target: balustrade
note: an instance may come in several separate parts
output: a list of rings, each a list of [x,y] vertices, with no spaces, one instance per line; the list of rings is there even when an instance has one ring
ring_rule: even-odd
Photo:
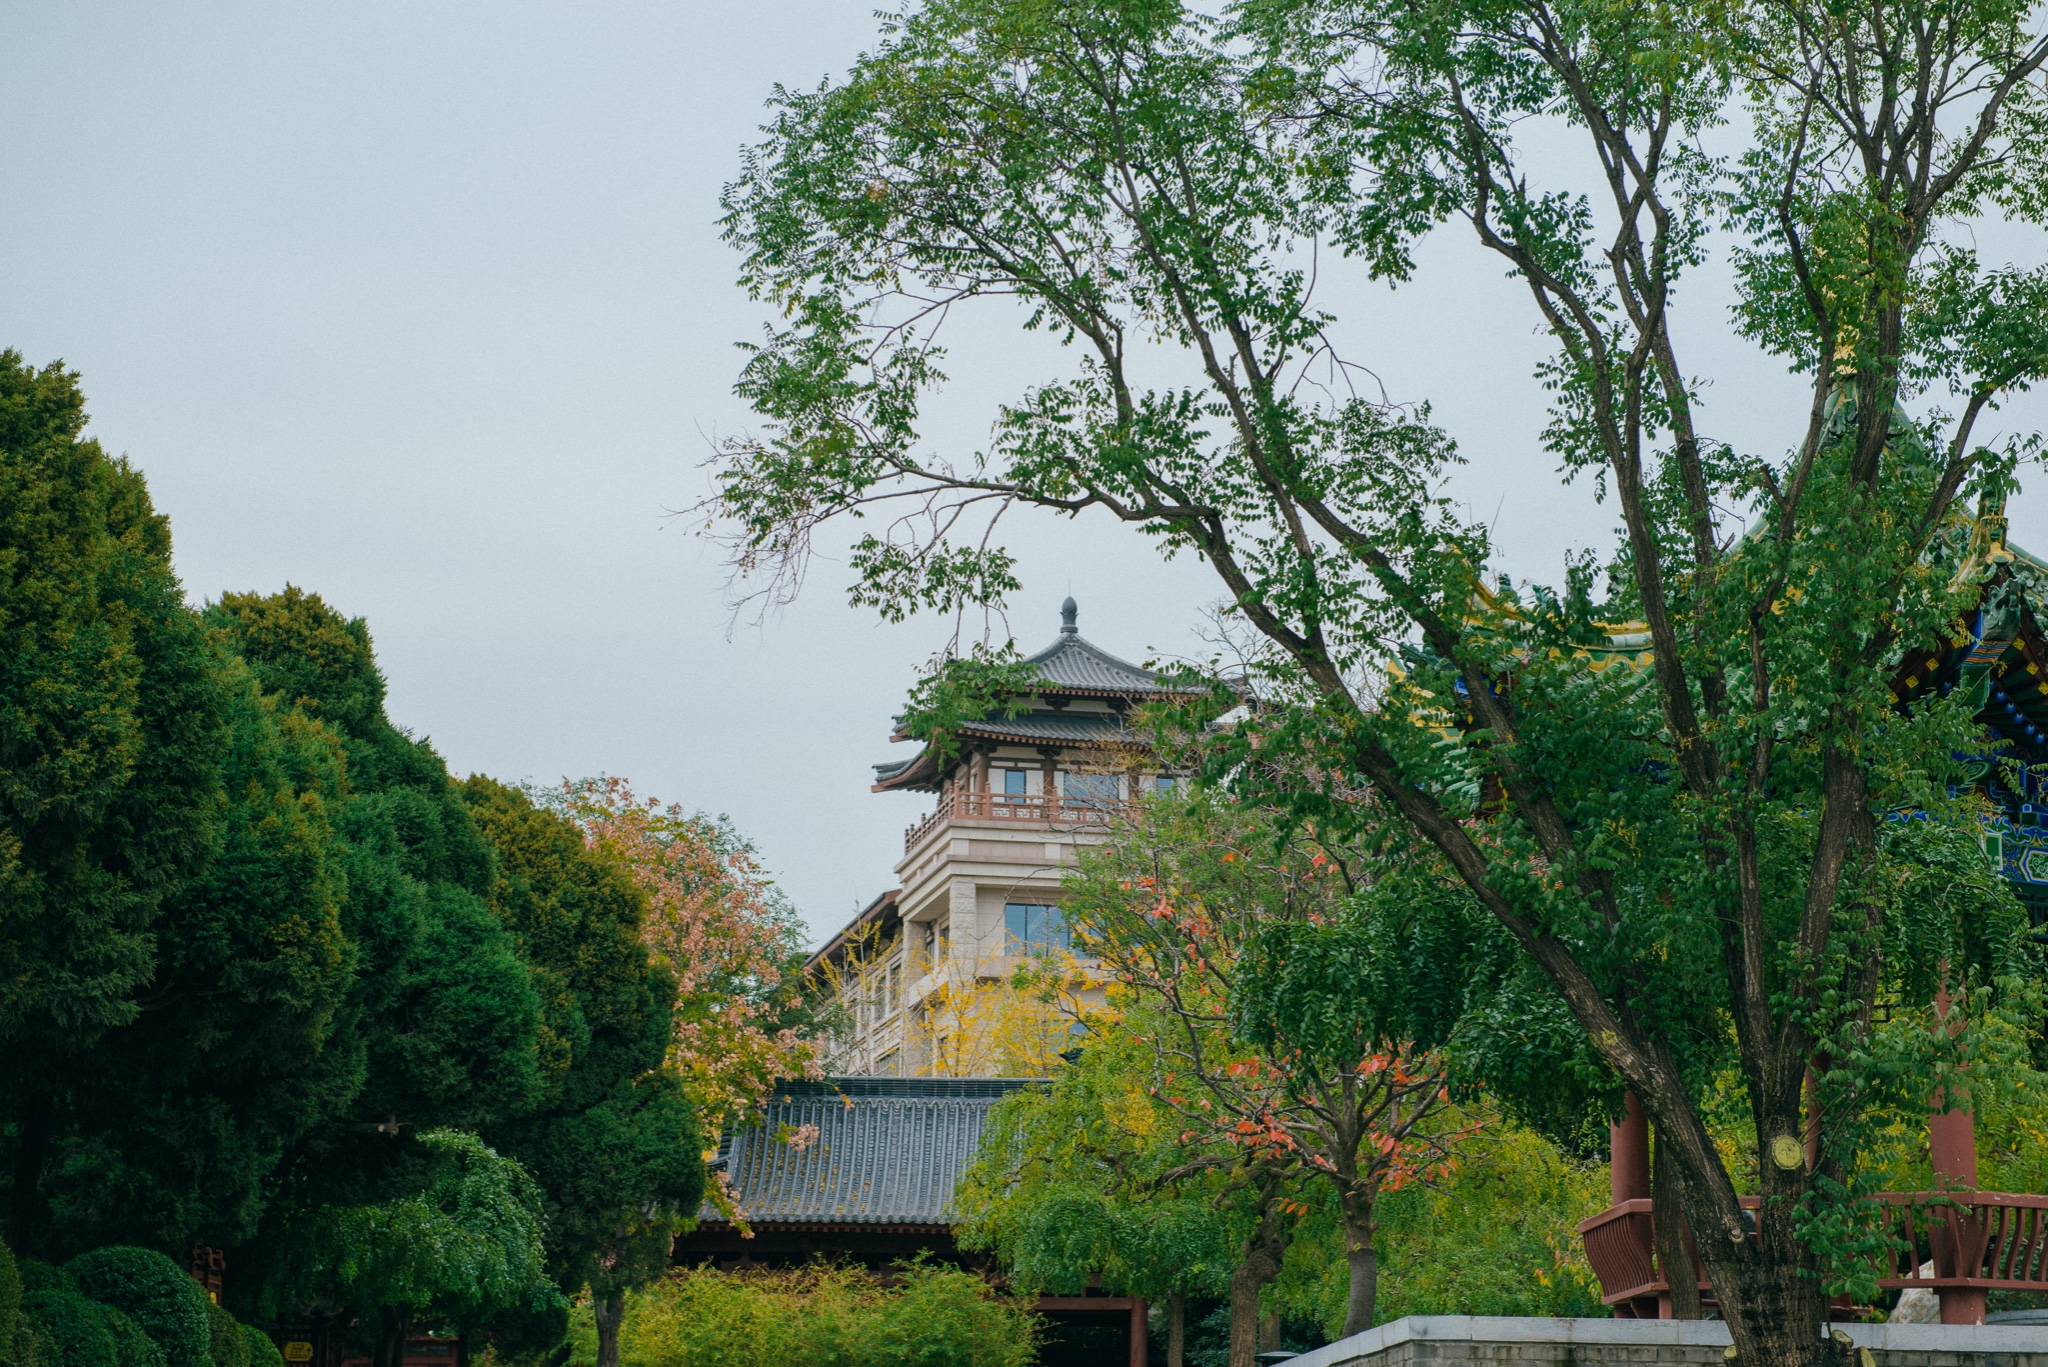
[[[1138,804],[1122,800],[1010,794],[981,791],[961,791],[942,795],[934,811],[906,829],[905,853],[915,849],[941,825],[955,819],[1028,823],[1046,826],[1105,827],[1115,815],[1133,810]]]

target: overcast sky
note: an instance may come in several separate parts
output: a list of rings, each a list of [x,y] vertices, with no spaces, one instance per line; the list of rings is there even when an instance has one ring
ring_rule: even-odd
[[[372,626],[395,720],[432,739],[458,775],[480,770],[511,781],[616,772],[646,792],[733,817],[821,936],[891,882],[903,832],[929,799],[867,792],[905,686],[951,631],[945,621],[886,626],[845,604],[841,566],[823,563],[796,607],[733,635],[716,552],[666,513],[699,496],[711,441],[748,424],[730,390],[742,341],[765,319],[733,284],[736,258],[716,231],[717,200],[774,84],[812,85],[872,43],[871,3],[516,3],[15,3],[1,50],[0,344],[82,371],[97,438],[139,465],[173,524],[178,569],[193,600],[298,583]],[[1607,543],[1612,517],[1583,489],[1561,489],[1534,438],[1542,422],[1529,303],[1466,239],[1449,232],[1425,249],[1421,280],[1394,293],[1326,266],[1351,347],[1400,400],[1430,399],[1469,460],[1454,491],[1494,527],[1506,570],[1554,579],[1566,549]],[[1047,643],[1070,590],[1089,639],[1125,657],[1190,653],[1215,586],[1197,563],[1159,564],[1138,539],[1107,523],[1019,520],[1010,530],[1027,582],[1010,619],[1025,650]],[[1797,437],[1804,399],[1775,366],[1729,342],[1711,276],[1686,318],[1689,364],[1714,374],[1703,425],[1746,449],[1778,451]],[[1051,368],[994,318],[953,336],[955,384],[935,439],[971,445],[986,435],[989,404]],[[2014,540],[2048,546],[2038,490],[2014,506]],[[2022,249],[1992,236],[1985,254],[2002,261]],[[2003,422],[2044,421],[2032,399]]]

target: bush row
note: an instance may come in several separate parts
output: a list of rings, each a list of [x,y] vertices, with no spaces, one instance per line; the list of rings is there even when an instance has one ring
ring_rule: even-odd
[[[1012,1300],[996,1296],[982,1279],[955,1268],[918,1264],[905,1265],[887,1279],[859,1269],[822,1265],[795,1271],[720,1272],[714,1269],[679,1270],[651,1287],[628,1295],[620,1340],[620,1367],[1026,1367],[1035,1361],[1040,1331],[1039,1317]],[[575,1318],[571,1367],[587,1367],[596,1361],[594,1329],[586,1303]]]
[[[156,1251],[134,1247],[104,1247],[85,1252],[60,1268],[28,1259],[18,1264],[5,1244],[0,1244],[0,1367],[282,1367],[282,1355],[266,1334],[242,1323],[210,1299],[173,1260]]]

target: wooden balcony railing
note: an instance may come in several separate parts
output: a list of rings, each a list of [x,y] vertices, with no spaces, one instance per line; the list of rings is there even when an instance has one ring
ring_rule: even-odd
[[[2048,1196],[1977,1191],[1880,1193],[1878,1199],[1889,1208],[1890,1231],[1906,1246],[1886,1254],[1877,1283],[1887,1289],[1926,1288],[1945,1298],[1960,1292],[1981,1297],[1986,1290],[2048,1292]],[[1667,1315],[1669,1285],[1655,1265],[1652,1201],[1639,1199],[1622,1202],[1578,1225],[1589,1262],[1602,1284],[1604,1301],[1621,1317]],[[1687,1233],[1693,1275],[1706,1303],[1714,1299]],[[1743,1208],[1754,1211],[1760,1203],[1757,1197],[1743,1197]],[[1932,1262],[1931,1276],[1920,1274]]]
[[[1136,809],[1137,803],[1119,800],[1036,795],[1018,795],[968,791],[944,795],[933,812],[906,829],[905,846],[906,854],[918,846],[945,822],[958,819],[998,821],[1081,828],[1106,826],[1116,816]]]

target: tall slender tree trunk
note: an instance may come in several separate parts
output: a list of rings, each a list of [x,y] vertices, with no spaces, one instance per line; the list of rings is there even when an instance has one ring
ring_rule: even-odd
[[[1693,1259],[1687,1247],[1686,1226],[1673,1153],[1659,1135],[1653,1147],[1652,1201],[1653,1231],[1658,1267],[1668,1285],[1672,1314],[1674,1319],[1695,1320],[1702,1318],[1703,1311]]]
[[[409,1318],[394,1308],[388,1307],[382,1310],[374,1360],[375,1367],[403,1367],[404,1349],[409,1330]]]
[[[1167,1367],[1184,1367],[1186,1307],[1187,1300],[1185,1292],[1175,1291],[1168,1295],[1167,1354]]]
[[[597,1331],[597,1346],[596,1367],[619,1367],[619,1334],[623,1317],[625,1294],[623,1290],[615,1290],[603,1296],[593,1296],[593,1314]]]
[[[1262,1206],[1260,1222],[1246,1243],[1245,1253],[1232,1275],[1230,1287],[1230,1340],[1229,1367],[1255,1367],[1259,1350],[1260,1292],[1277,1278],[1287,1243],[1280,1230],[1278,1213],[1269,1192]]]
[[[1348,1191],[1339,1199],[1349,1274],[1347,1309],[1341,1336],[1347,1337],[1370,1330],[1374,1322],[1377,1284],[1377,1264],[1374,1243],[1376,1190],[1368,1188]]]

